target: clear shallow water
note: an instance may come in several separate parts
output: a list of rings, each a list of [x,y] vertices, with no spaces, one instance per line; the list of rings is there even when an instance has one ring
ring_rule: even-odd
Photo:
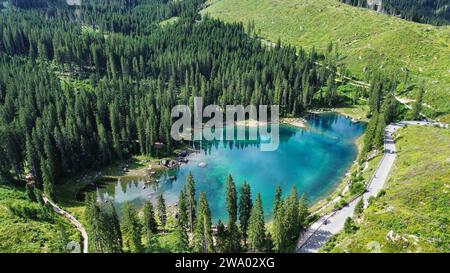
[[[147,200],[155,200],[158,194],[163,193],[168,205],[175,204],[180,191],[183,188],[187,174],[192,171],[196,184],[197,193],[206,192],[214,220],[222,219],[226,221],[225,191],[226,179],[228,173],[232,175],[238,188],[245,179],[250,185],[254,199],[257,192],[261,193],[266,216],[270,219],[275,188],[277,184],[281,186],[284,194],[288,193],[294,184],[297,188],[299,193],[306,193],[309,201],[313,202],[329,193],[339,182],[352,162],[356,158],[357,150],[354,144],[355,139],[361,135],[365,128],[365,124],[351,122],[351,120],[336,114],[323,114],[308,116],[308,123],[309,129],[298,129],[286,126],[280,126],[280,144],[278,150],[271,152],[262,152],[255,141],[240,142],[234,145],[223,142],[201,142],[201,153],[189,155],[189,163],[168,171],[161,177],[159,183],[144,188],[146,178],[126,177],[97,189],[99,195],[103,198],[113,199],[117,206],[128,201],[140,206]],[[207,163],[206,168],[199,167],[200,162]],[[168,178],[172,176],[176,176],[175,180]]]

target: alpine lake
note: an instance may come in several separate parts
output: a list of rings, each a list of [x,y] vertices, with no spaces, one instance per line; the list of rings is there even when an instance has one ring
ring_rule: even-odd
[[[156,177],[140,176],[123,176],[116,180],[103,183],[95,188],[98,200],[111,201],[118,209],[124,202],[130,202],[139,207],[149,200],[155,203],[158,195],[163,194],[168,206],[175,205],[180,192],[183,188],[188,174],[192,172],[196,185],[196,193],[205,192],[208,200],[214,222],[219,219],[226,220],[226,181],[229,174],[233,177],[238,190],[244,180],[250,185],[253,200],[257,193],[261,194],[266,220],[272,218],[272,207],[276,186],[280,185],[284,194],[288,194],[294,184],[297,188],[299,195],[305,193],[310,203],[325,197],[335,189],[357,156],[356,139],[363,134],[366,127],[366,123],[356,122],[344,116],[334,113],[324,113],[320,114],[310,114],[305,117],[307,121],[307,128],[300,128],[287,125],[279,125],[279,147],[274,151],[261,151],[260,143],[265,140],[258,136],[258,140],[230,141],[204,141],[191,143],[196,152],[187,154],[184,159],[186,163],[165,170]]]

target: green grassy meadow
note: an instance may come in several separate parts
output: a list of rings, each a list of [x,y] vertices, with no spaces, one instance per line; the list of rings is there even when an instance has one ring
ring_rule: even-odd
[[[449,212],[450,198],[450,131],[446,129],[411,126],[397,131],[396,143],[399,152],[385,187],[384,194],[376,198],[356,221],[356,225],[360,228],[353,234],[347,234],[343,231],[336,236],[324,247],[323,251],[334,252],[450,252],[450,216]],[[392,229],[395,240],[388,239],[387,235]]]
[[[80,238],[78,231],[66,221],[56,214],[47,215],[39,204],[29,201],[23,188],[10,185],[0,185],[0,253],[52,253],[61,251],[60,229],[60,225],[64,226],[66,233],[70,239],[79,242]],[[19,215],[11,210],[10,207],[19,208],[23,211],[26,210],[28,213]]]
[[[336,0],[210,0],[206,9],[201,13],[228,21],[236,21],[243,22],[245,27],[250,22],[254,22],[256,34],[262,38],[275,42],[279,39],[286,43],[307,49],[315,48],[319,50],[324,50],[330,41],[337,45],[341,61],[349,70],[351,74],[364,79],[364,70],[374,68],[390,71],[400,78],[405,77],[407,69],[410,78],[408,91],[403,95],[415,99],[418,84],[424,80],[426,88],[425,103],[430,105],[431,109],[426,109],[429,115],[443,117],[450,112],[450,103],[448,99],[450,94],[450,26],[438,27],[411,22],[365,9],[343,4]]]

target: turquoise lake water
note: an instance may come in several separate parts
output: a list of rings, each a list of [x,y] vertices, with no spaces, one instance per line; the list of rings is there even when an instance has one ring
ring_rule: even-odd
[[[262,196],[263,205],[267,219],[271,218],[271,213],[275,189],[277,185],[281,186],[284,194],[288,193],[293,185],[297,187],[299,194],[306,193],[310,203],[316,201],[332,191],[343,177],[357,155],[355,141],[363,132],[366,124],[354,123],[349,119],[337,114],[328,113],[306,117],[309,129],[299,129],[286,126],[280,126],[280,145],[276,151],[268,152],[261,152],[258,146],[258,141],[244,141],[234,145],[224,142],[202,142],[200,152],[189,156],[189,163],[168,171],[159,179],[159,183],[144,187],[146,178],[123,178],[97,190],[100,197],[113,200],[118,207],[125,202],[131,202],[141,207],[146,200],[153,200],[162,192],[168,205],[175,205],[179,192],[183,188],[187,174],[192,171],[196,184],[197,193],[206,192],[212,214],[214,220],[226,220],[225,189],[227,174],[232,175],[238,188],[244,180],[250,184],[253,199],[259,191]],[[206,163],[206,167],[199,167],[200,162]]]

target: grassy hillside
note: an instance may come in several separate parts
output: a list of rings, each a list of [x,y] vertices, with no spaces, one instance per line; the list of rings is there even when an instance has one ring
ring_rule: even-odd
[[[411,22],[365,9],[343,4],[335,0],[210,0],[207,7],[202,13],[228,21],[241,21],[245,24],[254,21],[256,33],[265,39],[275,42],[280,38],[285,42],[293,45],[308,48],[324,49],[330,41],[338,45],[342,57],[342,61],[353,74],[363,78],[365,68],[381,67],[385,69],[391,69],[402,78],[407,68],[410,72],[411,81],[416,83],[425,80],[427,91],[424,101],[432,107],[425,110],[435,115],[442,115],[450,113],[450,103],[448,99],[450,92],[450,26],[444,27],[437,27]],[[416,87],[404,95],[414,98]]]
[[[30,202],[27,198],[23,189],[4,185],[0,185],[0,253],[41,253],[60,252],[61,242],[60,229],[60,225],[64,226],[65,231],[71,240],[79,241],[79,236],[77,231],[70,224],[53,213],[49,214],[45,213],[39,204]],[[11,212],[11,206],[25,212],[20,214]]]
[[[333,252],[366,252],[370,251],[393,252],[450,252],[450,216],[449,212],[450,200],[450,133],[449,129],[416,127],[410,127],[399,130],[396,142],[399,152],[392,171],[386,185],[384,195],[377,197],[356,222],[359,230],[352,234],[347,234],[343,231],[327,244],[325,250]],[[392,230],[393,234],[389,240],[387,235]]]

